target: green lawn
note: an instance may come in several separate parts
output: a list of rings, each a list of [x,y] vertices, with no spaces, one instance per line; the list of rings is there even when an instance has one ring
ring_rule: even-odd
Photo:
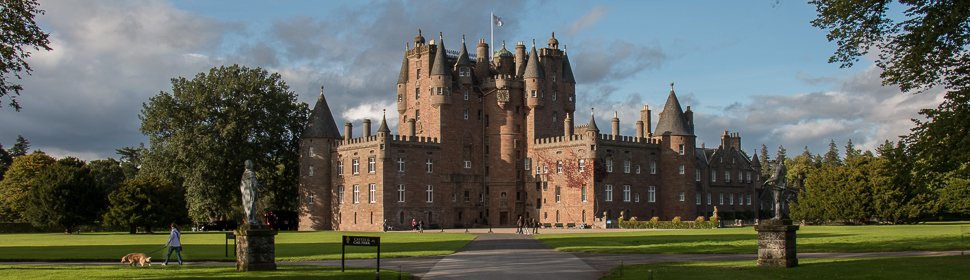
[[[681,279],[739,279],[748,280],[771,279],[927,279],[966,279],[970,273],[970,256],[944,256],[938,257],[872,258],[838,259],[799,259],[799,266],[792,268],[756,268],[756,262],[750,260],[737,261],[677,262],[625,266],[612,269],[610,276],[600,279],[647,279],[648,271],[652,270],[654,279],[672,280]]]
[[[604,253],[659,254],[712,253],[757,253],[757,232],[751,227],[698,230],[670,230],[602,233],[550,234],[540,234],[535,237],[552,248],[560,251],[575,252]],[[961,244],[961,226],[968,226],[964,223],[934,223],[936,224],[913,225],[843,226],[802,226],[797,233],[797,252],[864,252],[887,251],[950,250],[959,250],[964,248],[966,244]]]
[[[346,272],[341,272],[339,267],[311,266],[278,266],[278,270],[274,271],[242,272],[236,272],[233,266],[164,266],[140,267],[118,266],[42,266],[28,265],[24,266],[0,265],[0,279],[10,280],[17,279],[128,279],[269,279],[375,279],[375,272],[374,268],[347,268]],[[381,279],[398,279],[398,272],[389,270],[381,270]],[[410,274],[404,273],[401,279],[411,279]]]
[[[55,261],[120,261],[121,257],[129,253],[137,252],[146,253],[162,248],[167,241],[168,234],[89,233],[67,235],[56,233],[33,233],[31,234],[0,234],[0,261],[23,261],[32,260]],[[340,259],[341,251],[341,235],[381,236],[381,258],[388,258],[440,255],[454,253],[474,239],[475,235],[454,233],[362,233],[321,231],[323,232],[281,232],[276,238],[276,261],[296,261]],[[225,232],[185,232],[182,236],[183,249],[182,256],[187,261],[234,261],[232,240],[229,240],[229,252],[226,258]],[[347,258],[376,258],[376,247],[347,246]],[[149,255],[156,264],[164,261],[167,250],[163,249]]]

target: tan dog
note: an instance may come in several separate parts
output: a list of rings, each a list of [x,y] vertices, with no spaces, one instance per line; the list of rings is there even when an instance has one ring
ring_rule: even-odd
[[[146,254],[142,253],[131,253],[124,256],[121,260],[122,264],[126,261],[128,261],[130,266],[134,266],[134,263],[137,262],[142,266],[144,266],[146,262],[150,267],[151,265],[151,260],[150,262],[151,257],[148,257]]]

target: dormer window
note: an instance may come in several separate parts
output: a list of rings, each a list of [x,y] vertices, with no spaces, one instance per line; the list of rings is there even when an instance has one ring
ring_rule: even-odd
[[[538,96],[538,92],[536,90],[532,90],[534,91],[531,91],[531,97],[533,98],[537,98]]]
[[[462,67],[460,68],[459,69],[459,76],[464,77],[470,76],[470,69],[466,67]]]

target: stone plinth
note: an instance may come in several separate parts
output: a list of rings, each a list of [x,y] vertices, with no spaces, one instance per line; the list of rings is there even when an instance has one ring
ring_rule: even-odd
[[[757,267],[794,267],[798,264],[796,252],[796,232],[800,227],[793,225],[791,220],[762,220],[759,226],[755,226],[755,230],[758,231],[758,243],[759,245]]]
[[[277,229],[272,231],[268,225],[251,225],[247,224],[242,226],[235,231],[237,247],[236,248],[236,267],[237,271],[259,271],[276,270],[275,257],[275,237],[278,233]]]

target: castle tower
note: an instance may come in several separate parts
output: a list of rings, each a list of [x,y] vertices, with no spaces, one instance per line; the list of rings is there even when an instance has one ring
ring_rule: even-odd
[[[327,102],[323,93],[323,88],[321,85],[321,92],[312,110],[306,127],[300,138],[300,151],[299,204],[300,230],[332,230],[335,222],[332,211],[332,206],[334,202],[334,198],[331,178],[332,148],[334,144],[342,139]]]
[[[683,218],[688,218],[697,214],[697,208],[693,202],[696,192],[696,184],[694,178],[696,169],[695,146],[696,137],[691,129],[687,118],[679,103],[671,82],[671,91],[661,114],[654,136],[661,139],[660,167],[659,165],[660,184],[657,196],[659,200],[665,204],[661,219],[668,220],[676,216]]]

